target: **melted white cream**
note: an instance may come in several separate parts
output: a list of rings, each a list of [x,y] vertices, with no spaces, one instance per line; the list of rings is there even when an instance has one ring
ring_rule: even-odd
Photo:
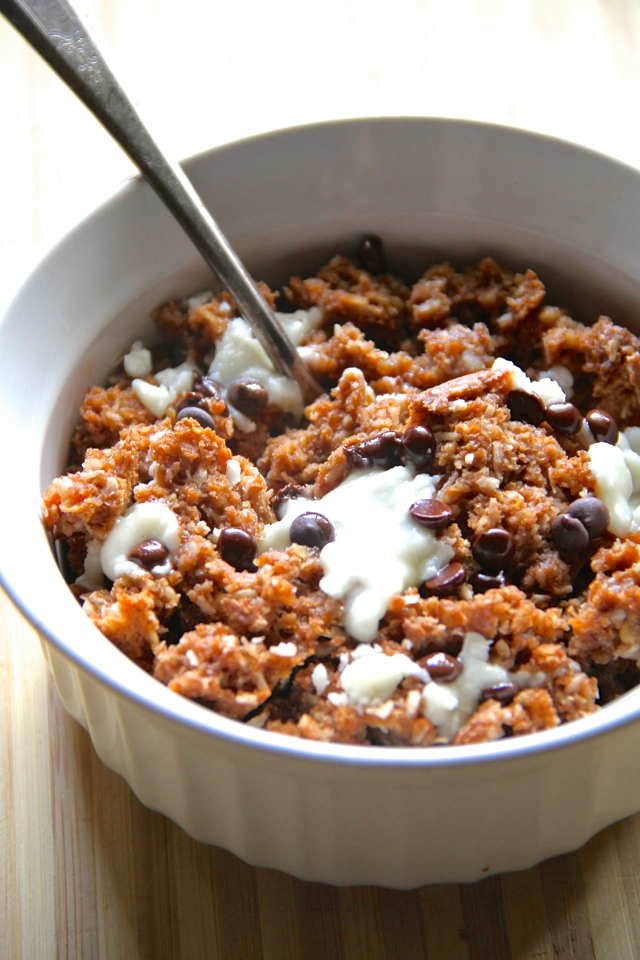
[[[328,595],[343,600],[345,605],[345,627],[351,636],[365,643],[373,640],[391,597],[434,576],[447,566],[454,554],[454,550],[412,519],[408,511],[416,500],[435,497],[437,479],[426,474],[413,475],[406,467],[399,466],[389,470],[373,469],[353,472],[342,484],[319,500],[296,499],[285,501],[283,519],[266,527],[259,549],[261,553],[268,549],[285,550],[290,544],[289,529],[294,518],[307,511],[318,512],[330,520],[335,530],[335,539],[321,550],[320,559],[324,572],[319,588]]]
[[[479,633],[467,632],[459,657],[464,667],[458,679],[451,683],[446,684],[430,681],[423,690],[423,708],[425,716],[437,727],[438,733],[451,740],[477,708],[482,691],[487,687],[512,680],[512,676],[502,667],[488,663],[491,642]]]
[[[103,573],[100,561],[100,555],[102,544],[99,540],[88,540],[87,546],[87,550],[84,562],[84,567],[83,574],[75,580],[75,584],[89,591],[99,590],[104,587],[104,580]]]
[[[191,391],[197,367],[188,362],[186,362],[175,368],[168,368],[155,374],[155,379],[159,385],[151,384],[141,379],[134,379],[131,386],[139,400],[158,418],[162,417],[168,408],[180,395]]]
[[[117,519],[100,552],[100,563],[105,576],[114,581],[125,574],[135,578],[145,572],[140,566],[127,558],[130,551],[136,546],[148,540],[154,540],[163,544],[169,552],[166,562],[153,568],[152,573],[162,576],[170,571],[173,559],[180,543],[180,534],[178,518],[169,507],[158,501],[135,504]]]
[[[554,365],[549,370],[541,371],[537,376],[537,380],[541,381],[545,379],[549,379],[557,382],[563,391],[567,400],[570,400],[573,395],[573,391],[574,379],[572,374],[568,368],[563,365]]]
[[[524,371],[510,361],[503,358],[498,358],[493,362],[492,370],[507,372],[511,377],[511,390],[517,390],[537,396],[545,406],[551,403],[566,401],[566,395],[559,382],[555,379],[544,377],[536,381],[531,381]]]
[[[640,530],[640,428],[632,427],[621,431],[616,445],[599,442],[592,443],[588,450],[591,471],[595,479],[595,494],[606,504],[610,514],[609,531],[619,537],[625,537]]]
[[[144,345],[142,341],[135,341],[131,347],[129,353],[124,356],[123,361],[124,369],[127,375],[132,378],[139,378],[149,376],[152,372],[152,354]]]
[[[212,301],[213,297],[213,292],[210,290],[206,290],[187,298],[184,302],[184,307],[189,311],[197,309]]]
[[[233,381],[242,378],[250,378],[262,384],[269,394],[269,401],[285,412],[290,412],[300,418],[305,408],[300,388],[297,382],[275,371],[270,359],[244,319],[236,318],[229,323],[225,332],[217,344],[215,356],[209,368],[209,374],[221,387],[236,426],[244,432],[253,432],[256,423],[230,405],[226,391]],[[314,307],[307,311],[299,310],[292,314],[275,313],[295,347],[299,345],[302,340],[319,327],[322,319],[321,311]]]
[[[374,653],[354,659],[345,669],[340,676],[341,685],[351,704],[360,709],[383,703],[391,696],[401,681],[410,676],[416,676],[426,682],[429,676],[419,665],[404,654],[396,654],[388,656],[383,653]]]

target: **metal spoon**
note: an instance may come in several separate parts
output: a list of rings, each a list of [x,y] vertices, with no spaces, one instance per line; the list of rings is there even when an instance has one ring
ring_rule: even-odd
[[[90,35],[84,21],[65,0],[0,0],[0,11],[40,54],[102,123],[133,161],[188,235],[207,263],[230,294],[278,371],[297,380],[307,403],[322,391],[226,238],[209,213],[180,167],[165,156],[151,136]]]

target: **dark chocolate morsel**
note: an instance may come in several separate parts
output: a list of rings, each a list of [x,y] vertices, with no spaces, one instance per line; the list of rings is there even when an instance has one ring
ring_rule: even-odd
[[[222,559],[239,571],[253,570],[253,562],[257,552],[257,542],[253,536],[240,528],[228,527],[220,531],[217,546]]]
[[[575,516],[565,513],[556,517],[551,526],[551,536],[556,546],[561,553],[580,553],[589,545],[589,535],[583,522]]]
[[[269,397],[267,389],[257,380],[249,378],[239,378],[231,383],[227,391],[228,402],[241,413],[249,417],[257,416],[264,410],[268,403]]]
[[[222,397],[222,390],[220,384],[207,375],[200,377],[194,387],[194,389],[209,397]]]
[[[466,577],[466,572],[464,566],[458,562],[453,562],[435,576],[425,582],[424,586],[427,591],[438,596],[445,596],[453,592],[454,589],[465,581]]]
[[[513,537],[508,531],[502,528],[492,528],[477,537],[472,546],[472,552],[475,560],[482,567],[492,571],[499,571],[507,568],[513,557],[515,550],[515,545]]]
[[[194,391],[186,393],[175,405],[176,415],[182,410],[188,407],[198,407],[204,396],[201,392],[194,389]]]
[[[159,541],[149,539],[135,546],[127,555],[127,559],[137,564],[145,569],[150,570],[165,563],[169,554],[167,547]]]
[[[405,430],[401,438],[402,447],[401,454],[402,460],[407,466],[411,465],[420,471],[426,470],[431,464],[435,456],[436,444],[435,438],[431,430],[427,427],[419,425],[412,425]]]
[[[520,690],[518,684],[511,682],[503,682],[484,688],[480,697],[480,703],[490,699],[496,700],[503,706],[509,704]]]
[[[194,407],[188,406],[181,409],[176,416],[176,422],[186,418],[194,419],[200,426],[214,430],[215,430],[215,423],[213,419],[207,411],[199,407]]]
[[[505,584],[505,578],[503,573],[489,574],[479,571],[471,576],[470,581],[475,593],[483,593],[491,589],[501,589]]]
[[[567,514],[580,520],[586,529],[590,539],[598,538],[604,534],[608,526],[610,519],[609,510],[602,500],[596,497],[581,497],[570,504],[566,511]]]
[[[335,530],[332,523],[324,515],[311,511],[299,515],[292,521],[289,532],[291,542],[310,547],[317,547],[321,549],[328,543],[335,539]]]
[[[397,435],[391,431],[386,431],[374,437],[363,440],[359,446],[361,456],[368,461],[375,467],[387,469],[400,465],[400,441]]]
[[[443,529],[452,522],[453,514],[451,508],[442,502],[436,499],[422,499],[415,502],[410,506],[409,511],[410,515],[421,525],[433,531],[438,531]]]
[[[579,410],[574,404],[567,402],[556,402],[548,405],[545,409],[545,418],[551,427],[559,433],[566,435],[571,435],[579,431],[583,421],[582,415]]]
[[[515,390],[510,392],[507,398],[507,405],[510,411],[511,419],[517,421],[526,423],[537,426],[545,419],[545,409],[543,404],[539,397],[524,391]]]
[[[462,664],[459,659],[444,652],[435,652],[422,657],[419,661],[419,665],[428,671],[433,681],[444,683],[452,682],[459,676],[462,671]]]
[[[614,418],[608,413],[600,409],[595,409],[590,411],[586,415],[586,419],[592,434],[596,442],[605,442],[614,445],[617,443],[619,435],[618,427]]]
[[[362,268],[373,275],[379,275],[385,272],[386,267],[383,243],[379,236],[371,234],[363,237],[359,245],[358,258],[360,264]]]

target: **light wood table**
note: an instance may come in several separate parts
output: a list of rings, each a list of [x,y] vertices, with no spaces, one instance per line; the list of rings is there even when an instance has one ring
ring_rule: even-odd
[[[227,852],[195,843],[167,819],[142,807],[124,782],[98,762],[85,732],[64,713],[53,689],[35,634],[4,599],[0,599],[0,754],[2,770],[0,797],[0,957],[11,958],[230,960],[507,960],[634,960],[640,956],[640,817],[631,818],[603,832],[577,853],[548,862],[531,871],[489,879],[472,886],[430,887],[407,893],[368,888],[339,889],[299,882],[276,872],[250,868]],[[263,129],[337,117],[386,114],[463,116],[525,126],[582,142],[640,167],[640,3],[630,0],[401,0],[392,5],[374,0],[271,0],[184,0],[97,0],[91,5],[152,125],[180,156]],[[40,243],[49,241],[133,171],[119,150],[4,21],[0,27],[0,299],[13,286]]]

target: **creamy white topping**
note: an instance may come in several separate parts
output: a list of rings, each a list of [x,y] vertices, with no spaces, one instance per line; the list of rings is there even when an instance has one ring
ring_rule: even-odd
[[[388,656],[383,653],[373,653],[373,654],[355,659],[345,668],[340,677],[341,685],[351,703],[358,708],[374,706],[387,700],[393,693],[401,681],[410,676],[416,676],[424,681],[428,680],[428,674],[419,665],[403,654],[396,654]]]
[[[127,375],[132,378],[137,378],[149,376],[152,372],[152,354],[144,345],[142,341],[135,341],[131,347],[129,353],[124,356],[123,361],[124,369]]]
[[[563,365],[554,365],[549,370],[541,371],[537,376],[537,380],[549,379],[558,383],[564,393],[567,400],[570,400],[573,394],[574,377],[568,368]]]
[[[152,573],[162,576],[170,571],[173,559],[180,542],[179,523],[177,517],[169,507],[158,501],[143,503],[137,503],[128,509],[123,516],[117,519],[100,552],[100,563],[105,576],[114,581],[125,574],[132,577],[140,576],[144,571],[139,565],[127,558],[130,551],[136,546],[148,540],[154,540],[163,544],[169,552],[166,562],[153,568]]]
[[[84,573],[75,580],[75,584],[89,591],[99,590],[104,587],[104,580],[103,573],[100,561],[100,553],[102,544],[99,540],[88,540],[86,555],[84,561]]]
[[[323,663],[318,663],[312,672],[311,677],[317,696],[322,696],[329,683],[328,671]]]
[[[320,560],[325,573],[319,585],[323,593],[345,602],[345,627],[352,637],[365,643],[373,640],[391,597],[434,576],[447,566],[454,554],[454,550],[412,519],[408,511],[415,500],[435,497],[437,479],[426,474],[413,475],[406,467],[400,466],[388,470],[372,469],[354,472],[334,490],[319,500],[292,499],[285,502],[283,519],[266,527],[259,549],[261,553],[268,549],[285,550],[290,544],[289,529],[294,518],[307,511],[320,513],[332,522],[336,538],[320,551]]]
[[[139,400],[158,418],[163,416],[170,405],[174,403],[178,396],[191,391],[197,367],[188,361],[175,368],[167,368],[155,374],[155,379],[159,385],[151,384],[141,379],[134,379],[131,386]]]
[[[513,679],[504,668],[488,663],[491,642],[479,633],[467,632],[459,657],[464,667],[458,679],[451,683],[445,684],[432,681],[425,686],[423,693],[424,714],[437,728],[440,735],[451,740],[477,708],[481,693],[487,687]]]
[[[590,445],[588,451],[591,471],[595,479],[595,493],[606,505],[610,514],[608,530],[616,536],[623,537],[640,530],[640,428],[632,427],[620,432],[616,446],[607,443],[597,442]]]
[[[250,378],[262,384],[269,394],[269,401],[284,411],[293,413],[297,417],[301,417],[304,409],[304,404],[300,388],[297,382],[275,371],[272,363],[244,319],[236,318],[229,323],[225,332],[217,344],[215,356],[209,368],[209,374],[221,387],[236,426],[244,432],[251,432],[256,429],[253,421],[229,404],[227,390],[233,381],[242,378]],[[299,310],[292,314],[275,313],[295,347],[299,345],[302,340],[319,327],[322,317],[321,311],[315,307],[307,311]]]
[[[210,290],[206,290],[187,298],[184,302],[184,307],[189,311],[194,310],[210,302],[213,298],[213,292]]]
[[[531,381],[524,371],[510,361],[499,357],[493,362],[492,370],[504,371],[510,374],[512,390],[517,390],[537,396],[545,406],[551,403],[563,402],[567,399],[559,382],[555,379],[544,377],[536,381]]]

